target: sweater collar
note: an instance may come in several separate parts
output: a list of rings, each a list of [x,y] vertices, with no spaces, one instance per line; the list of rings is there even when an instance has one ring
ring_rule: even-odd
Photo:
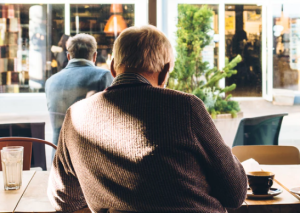
[[[151,84],[146,78],[141,75],[137,73],[123,73],[119,75],[114,79],[114,80],[111,86],[115,86],[125,84],[141,84],[139,83],[147,84],[151,85]]]

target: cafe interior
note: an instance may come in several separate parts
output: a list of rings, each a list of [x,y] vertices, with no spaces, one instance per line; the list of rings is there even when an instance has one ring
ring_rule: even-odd
[[[114,57],[113,44],[123,30],[134,26],[153,25],[169,39],[176,57],[179,5],[193,5],[200,10],[204,6],[208,7],[212,13],[211,21],[212,41],[204,50],[203,60],[210,66],[222,71],[228,62],[240,54],[242,61],[234,68],[238,73],[220,80],[217,87],[224,88],[235,83],[236,89],[230,92],[233,100],[239,103],[241,109],[237,116],[218,114],[216,118],[211,118],[223,141],[243,168],[247,177],[247,195],[241,206],[237,208],[223,208],[230,213],[251,213],[274,212],[291,213],[300,212],[300,135],[300,65],[300,25],[299,2],[291,0],[261,1],[207,0],[105,0],[81,2],[74,0],[57,0],[41,1],[29,0],[25,3],[19,0],[0,0],[0,148],[1,152],[0,177],[0,212],[56,212],[47,195],[48,182],[52,165],[52,153],[59,147],[52,143],[53,132],[46,102],[45,85],[48,79],[63,71],[68,63],[66,44],[69,38],[81,33],[92,35],[97,43],[97,56],[94,66],[109,70]],[[92,212],[88,206],[76,212]],[[225,100],[230,94],[225,93],[221,98]],[[187,150],[194,154],[194,150]]]

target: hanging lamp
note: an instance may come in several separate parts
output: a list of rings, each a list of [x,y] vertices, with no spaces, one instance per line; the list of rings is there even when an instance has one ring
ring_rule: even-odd
[[[121,14],[122,12],[123,14],[123,9],[121,4],[112,4],[110,8],[110,13],[112,13],[111,17],[110,17],[105,26],[104,31],[106,33],[110,33],[115,34],[115,36],[120,33],[125,29],[127,28],[127,25],[124,19]]]

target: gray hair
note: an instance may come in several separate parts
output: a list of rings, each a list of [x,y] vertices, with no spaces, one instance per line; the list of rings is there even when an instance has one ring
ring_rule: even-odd
[[[170,70],[172,70],[174,66],[174,58],[172,46],[166,36],[155,27],[150,25],[146,26],[138,27],[130,27],[124,30],[119,36],[116,40],[113,47],[114,61],[114,69],[118,69],[119,67],[124,66],[128,68],[135,68],[150,72],[160,72],[164,68],[165,64],[170,63]]]
[[[90,60],[92,60],[93,56],[93,55],[97,50],[97,43],[94,37],[90,35],[86,34],[78,34],[73,37],[70,37],[67,42],[67,50],[72,58],[80,58]]]

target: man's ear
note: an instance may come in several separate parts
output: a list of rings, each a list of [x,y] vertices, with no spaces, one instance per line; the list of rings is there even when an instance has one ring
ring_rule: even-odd
[[[97,53],[96,51],[93,55],[93,61],[95,64],[97,57]]]
[[[114,58],[111,62],[110,69],[111,73],[114,78],[116,77],[116,72],[114,68]]]
[[[158,84],[159,86],[163,86],[163,82],[164,84],[167,79],[167,75],[169,71],[170,67],[170,63],[168,63],[164,65],[164,67],[159,74],[158,79]]]
[[[70,60],[71,58],[70,59],[70,55],[71,54],[67,53],[67,59]]]

